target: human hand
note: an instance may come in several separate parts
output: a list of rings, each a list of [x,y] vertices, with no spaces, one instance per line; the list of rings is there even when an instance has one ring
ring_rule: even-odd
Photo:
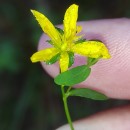
[[[86,81],[85,81],[79,85],[75,86],[76,87],[88,87],[103,93],[109,97],[111,98],[122,99],[130,99],[130,42],[130,20],[124,18],[122,19],[98,20],[85,22],[79,22],[78,24],[82,26],[83,26],[83,34],[85,34],[85,39],[90,40],[94,39],[101,40],[107,46],[112,57],[111,59],[104,61],[105,60],[100,60],[97,64],[92,67],[92,71],[91,74]],[[130,106],[126,106],[124,107],[118,108],[97,114],[86,119],[81,120],[74,123],[75,130],[126,130],[130,130]],[[42,64],[45,69],[50,75],[54,77],[58,74],[59,70],[57,63],[50,66],[49,66],[42,63]],[[40,40],[39,46],[39,50],[40,50],[49,46],[45,41],[49,38],[45,35],[43,35]],[[76,58],[74,66],[81,64],[85,62],[83,57],[76,55]],[[69,130],[69,126],[65,126],[58,129],[59,130]]]

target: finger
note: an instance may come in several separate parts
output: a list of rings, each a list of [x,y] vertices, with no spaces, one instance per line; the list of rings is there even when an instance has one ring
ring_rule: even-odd
[[[91,74],[88,79],[76,87],[88,87],[95,90],[99,91],[105,94],[109,97],[113,98],[130,99],[130,20],[125,18],[121,19],[98,20],[85,22],[79,22],[78,24],[83,26],[83,30],[82,33],[85,34],[85,38],[88,40],[95,39],[101,40],[108,48],[112,57],[110,60],[100,60],[97,64],[92,67],[92,71]],[[42,64],[45,69],[50,75],[54,77],[55,76],[59,73],[59,69],[57,64],[52,65],[48,66],[43,63]],[[48,44],[45,42],[48,38],[46,35],[42,35],[42,36],[39,43],[39,49],[47,48]],[[74,66],[84,64],[85,62],[85,58],[78,55],[76,55],[75,62]]]
[[[102,112],[101,112],[86,119],[83,119],[79,121],[74,122],[74,126],[75,130],[130,130],[130,122],[129,124],[130,118],[130,106],[126,106],[124,107],[116,108]],[[69,125],[64,125],[66,126],[63,126],[56,130],[70,130]]]

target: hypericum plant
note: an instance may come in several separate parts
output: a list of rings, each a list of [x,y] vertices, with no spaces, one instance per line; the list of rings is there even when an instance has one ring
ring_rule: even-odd
[[[63,25],[63,30],[59,28],[54,26],[48,19],[46,16],[37,11],[33,10],[31,10],[31,11],[40,25],[42,29],[50,38],[50,40],[45,41],[52,45],[52,47],[50,48],[44,49],[37,52],[32,55],[31,60],[33,62],[43,61],[47,64],[49,65],[54,63],[58,61],[59,62],[60,70],[60,74],[54,78],[55,83],[61,86],[62,96],[63,94],[63,100],[66,116],[71,129],[71,130],[75,130],[74,129],[69,112],[67,102],[68,97],[73,96],[77,96],[94,99],[97,100],[106,100],[107,98],[106,96],[100,93],[90,89],[86,88],[78,88],[74,89],[71,87],[87,79],[91,72],[91,66],[97,63],[101,58],[105,59],[109,59],[111,57],[105,45],[100,41],[94,41],[84,39],[83,37],[79,35],[79,32],[81,32],[82,28],[81,26],[77,26],[76,24],[78,16],[78,5],[74,4],[72,4],[66,11],[64,16]],[[78,54],[86,57],[86,64],[70,69],[69,68],[73,65],[74,61],[74,54]]]

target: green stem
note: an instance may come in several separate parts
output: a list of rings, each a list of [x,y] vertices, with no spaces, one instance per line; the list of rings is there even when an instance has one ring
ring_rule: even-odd
[[[70,126],[71,130],[75,130],[74,129],[71,119],[68,107],[67,101],[67,97],[64,90],[64,86],[61,86],[62,96],[63,94],[63,100],[65,112],[68,122]]]
[[[66,93],[67,93],[71,90],[72,86],[71,86],[67,89]]]

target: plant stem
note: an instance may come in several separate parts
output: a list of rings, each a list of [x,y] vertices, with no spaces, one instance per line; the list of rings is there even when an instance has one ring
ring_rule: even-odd
[[[63,94],[63,100],[65,112],[68,122],[70,126],[71,130],[75,130],[74,129],[71,119],[68,107],[67,100],[67,96],[65,95],[64,86],[61,86],[62,96]]]
[[[71,90],[72,86],[71,86],[67,89],[66,93],[67,93]]]

